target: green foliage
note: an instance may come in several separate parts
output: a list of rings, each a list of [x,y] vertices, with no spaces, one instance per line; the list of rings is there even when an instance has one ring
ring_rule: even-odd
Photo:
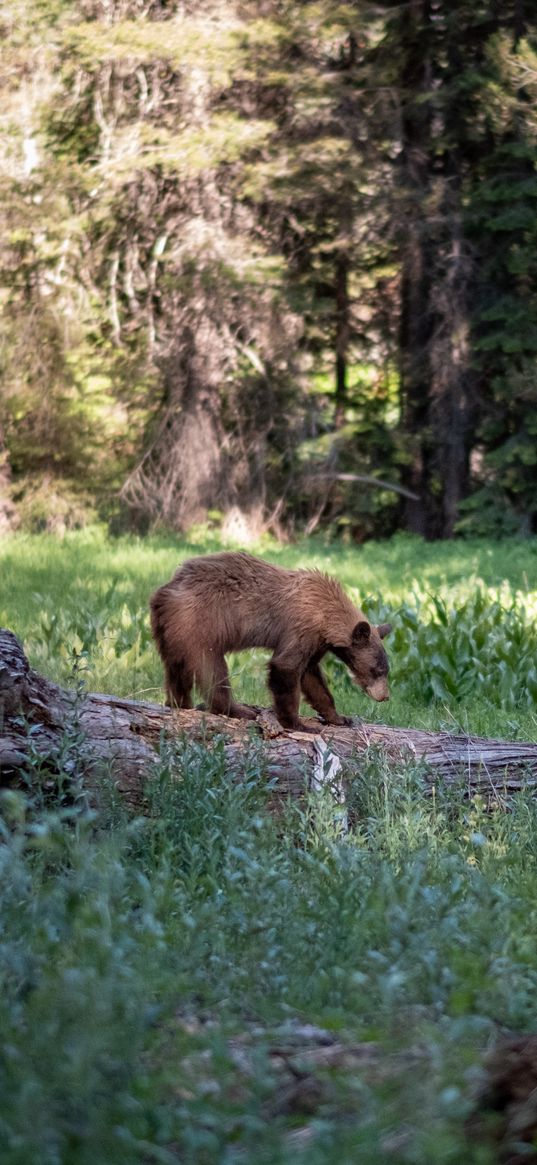
[[[476,489],[459,507],[460,516],[455,527],[455,532],[464,536],[476,537],[489,537],[500,539],[514,535],[524,530],[527,520],[508,503],[499,483],[494,481]]]
[[[487,84],[481,91],[482,114],[488,135],[486,151],[470,177],[467,216],[469,234],[479,253],[474,336],[474,362],[484,378],[484,398],[479,435],[483,443],[484,458],[476,477],[477,491],[463,517],[464,529],[474,533],[484,528],[498,498],[498,527],[504,516],[511,529],[530,525],[537,506],[534,453],[535,371],[536,341],[532,323],[537,305],[537,239],[535,213],[537,194],[535,108],[524,85],[524,77],[531,77],[531,49],[527,42],[519,43],[514,51],[509,33],[491,39],[484,69]]]
[[[343,843],[310,810],[291,809],[277,826],[266,811],[267,786],[259,759],[253,754],[239,783],[225,772],[224,753],[180,746],[165,755],[149,786],[146,818],[128,820],[114,804],[98,813],[49,811],[20,794],[5,793],[2,800],[1,1017],[3,1040],[0,1116],[4,1165],[32,1165],[190,1161],[212,1163],[254,1153],[272,1164],[297,1159],[326,1165],[357,1158],[370,1163],[389,1158],[421,1165],[493,1161],[487,1149],[468,1143],[462,1124],[471,1107],[474,1072],[499,1023],[514,1029],[534,1027],[537,954],[534,940],[535,807],[522,796],[509,814],[486,813],[479,797],[466,806],[453,797],[424,800],[415,773],[390,773],[374,759],[360,774],[355,792],[356,828]],[[373,1046],[373,1066],[313,1068],[319,1099],[285,1109],[285,1087],[268,1049],[293,1043],[309,1025],[320,1025],[325,1039]],[[306,1152],[291,1146],[301,1130],[307,1139]]]
[[[37,475],[33,476],[27,475],[18,481],[13,490],[13,498],[17,505],[17,517],[20,528],[31,533],[45,532],[61,535],[70,530],[82,528],[96,518],[93,498],[89,490],[83,491],[75,488],[63,478]]]
[[[402,522],[431,536],[524,532],[536,526],[535,391],[537,282],[535,17],[527,5],[441,0],[438,11],[419,3],[409,23],[405,9],[390,4],[300,3],[237,4],[179,5],[175,2],[119,3],[9,0],[3,19],[7,64],[1,79],[3,242],[0,249],[1,379],[0,427],[24,522],[33,527],[38,475],[59,496],[81,492],[80,510],[116,511],[118,494],[141,530],[161,521],[183,530],[212,511],[272,514],[290,530],[321,525],[357,541],[390,534]],[[419,496],[413,508],[391,490],[340,482],[324,506],[309,472],[324,467],[406,483]],[[196,479],[188,414],[212,418],[203,437],[209,471]]]
[[[398,622],[393,649],[397,662],[394,672],[394,686],[402,685],[406,695],[419,694],[422,698],[469,703],[477,695],[506,709],[535,708],[537,704],[537,639],[535,627],[535,600],[526,603],[521,596],[514,596],[507,591],[495,601],[486,591],[476,587],[474,594],[452,605],[433,595],[423,610],[409,607],[400,608],[397,617]]]
[[[88,809],[76,780],[80,737],[75,710],[62,747],[63,768],[55,790],[37,764],[27,794],[7,788],[0,793],[0,1031],[0,1136],[3,1165],[129,1165],[183,1161],[207,1165],[253,1158],[275,1165],[297,1160],[318,1165],[392,1160],[420,1165],[493,1165],[492,1149],[467,1141],[463,1121],[471,1110],[478,1066],[500,1027],[532,1031],[537,1024],[536,803],[522,794],[507,812],[439,786],[426,797],[419,769],[393,766],[373,752],[358,770],[349,765],[351,831],[342,837],[331,807],[313,795],[273,818],[261,744],[253,740],[239,779],[228,771],[221,742],[209,750],[180,741],[165,747],[147,786],[144,818],[130,816],[110,786],[98,811]],[[337,574],[375,619],[390,614],[393,701],[381,707],[383,720],[537,736],[535,540],[434,545],[401,537],[359,549],[313,541],[296,546],[266,545],[260,551],[287,566],[317,566]],[[14,535],[0,547],[0,620],[21,634],[33,665],[83,693],[84,685],[152,698],[159,695],[160,669],[148,632],[147,596],[185,556],[217,545],[167,537],[110,539],[98,527],[63,537]],[[313,1038],[367,1046],[372,1051],[351,1063],[316,1065],[293,1058],[292,1048]],[[234,682],[242,695],[264,701],[261,652],[236,657]],[[335,660],[330,670],[339,706],[357,711],[357,693]],[[289,1088],[303,1070],[314,1083],[313,1099]],[[281,1064],[273,1049],[291,1048]]]
[[[394,630],[387,643],[392,667],[392,699],[388,705],[374,705],[357,689],[338,660],[327,657],[325,666],[342,712],[405,725],[411,721],[433,729],[448,722],[479,734],[501,735],[535,735],[537,694],[535,680],[537,591],[535,587],[536,540],[514,540],[498,545],[467,540],[457,549],[430,546],[417,539],[403,537],[358,548],[312,541],[287,547],[265,541],[256,551],[288,567],[313,566],[337,575],[372,620],[393,622]],[[10,627],[22,638],[34,666],[60,683],[68,683],[72,649],[85,654],[88,687],[146,699],[162,699],[162,671],[150,637],[147,600],[152,590],[172,574],[180,560],[220,546],[200,531],[200,540],[106,538],[100,528],[66,534],[62,540],[17,535],[4,540],[1,552],[0,624]],[[239,696],[248,702],[267,703],[266,653],[259,650],[231,657],[231,674]]]
[[[66,26],[63,38],[63,51],[66,59],[71,61],[74,55],[86,68],[97,70],[101,68],[103,61],[124,62],[128,65],[161,62],[168,62],[182,79],[200,67],[200,45],[204,46],[203,73],[215,87],[225,87],[248,66],[244,51],[250,48],[255,50],[272,45],[278,39],[278,27],[269,21],[257,20],[246,23],[230,14],[226,21],[218,21],[210,12],[205,16],[183,16],[173,12],[173,19],[158,20],[141,18],[119,20],[107,26],[94,20]]]

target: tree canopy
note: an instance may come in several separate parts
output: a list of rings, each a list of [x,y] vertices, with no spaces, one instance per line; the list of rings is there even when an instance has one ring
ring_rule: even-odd
[[[527,0],[412,0],[402,3],[211,0],[201,7],[192,0],[7,0],[3,13],[0,279],[2,350],[0,369],[0,522],[46,528],[81,523],[94,513],[141,530],[160,524],[183,530],[198,522],[227,523],[239,530],[329,528],[359,541],[403,527],[433,539],[467,532],[496,534],[537,530],[537,14]]]

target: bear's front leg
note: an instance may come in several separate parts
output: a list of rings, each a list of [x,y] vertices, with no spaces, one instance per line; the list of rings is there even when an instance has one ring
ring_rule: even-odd
[[[277,658],[273,658],[269,665],[269,686],[273,696],[275,713],[280,723],[285,730],[312,732],[321,731],[323,725],[312,723],[304,724],[298,716],[300,700],[300,669],[295,666]]]
[[[352,718],[338,714],[332,694],[317,663],[310,663],[302,675],[301,684],[302,690],[306,699],[327,724],[337,726],[352,726]]]
[[[326,723],[335,726],[339,726],[352,727],[355,723],[355,719],[352,717],[340,714],[336,712],[330,717],[325,717]]]

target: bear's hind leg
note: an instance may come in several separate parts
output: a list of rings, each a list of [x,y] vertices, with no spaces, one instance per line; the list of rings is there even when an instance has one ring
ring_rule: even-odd
[[[193,675],[192,671],[185,659],[166,661],[165,668],[166,704],[172,708],[192,709],[192,697]]]
[[[211,660],[210,665],[206,662],[199,675],[198,681],[209,709],[211,713],[242,719],[255,719],[257,714],[255,710],[234,701],[232,694],[231,685],[227,665],[223,654]]]
[[[293,666],[289,666],[284,659],[280,660],[273,657],[269,664],[269,686],[273,697],[275,713],[281,725],[287,730],[301,730],[303,726],[298,716],[300,699],[299,671]]]

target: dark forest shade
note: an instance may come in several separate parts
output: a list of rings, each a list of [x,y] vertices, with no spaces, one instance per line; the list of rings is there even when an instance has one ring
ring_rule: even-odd
[[[535,529],[537,510],[537,16],[534,5],[483,0],[420,0],[376,5],[375,20],[361,0],[345,6],[287,3],[209,5],[151,3],[143,9],[125,0],[107,6],[86,2],[6,16],[4,104],[13,111],[2,180],[4,228],[0,257],[3,298],[0,421],[6,452],[1,495],[14,498],[28,524],[46,522],[51,495],[62,495],[68,522],[96,506],[108,516],[120,505],[140,530],[158,522],[180,529],[235,512],[259,527],[272,516],[274,528],[344,527],[357,540],[403,527],[433,539],[461,531],[495,533]],[[38,83],[27,89],[37,46],[45,43]]]

